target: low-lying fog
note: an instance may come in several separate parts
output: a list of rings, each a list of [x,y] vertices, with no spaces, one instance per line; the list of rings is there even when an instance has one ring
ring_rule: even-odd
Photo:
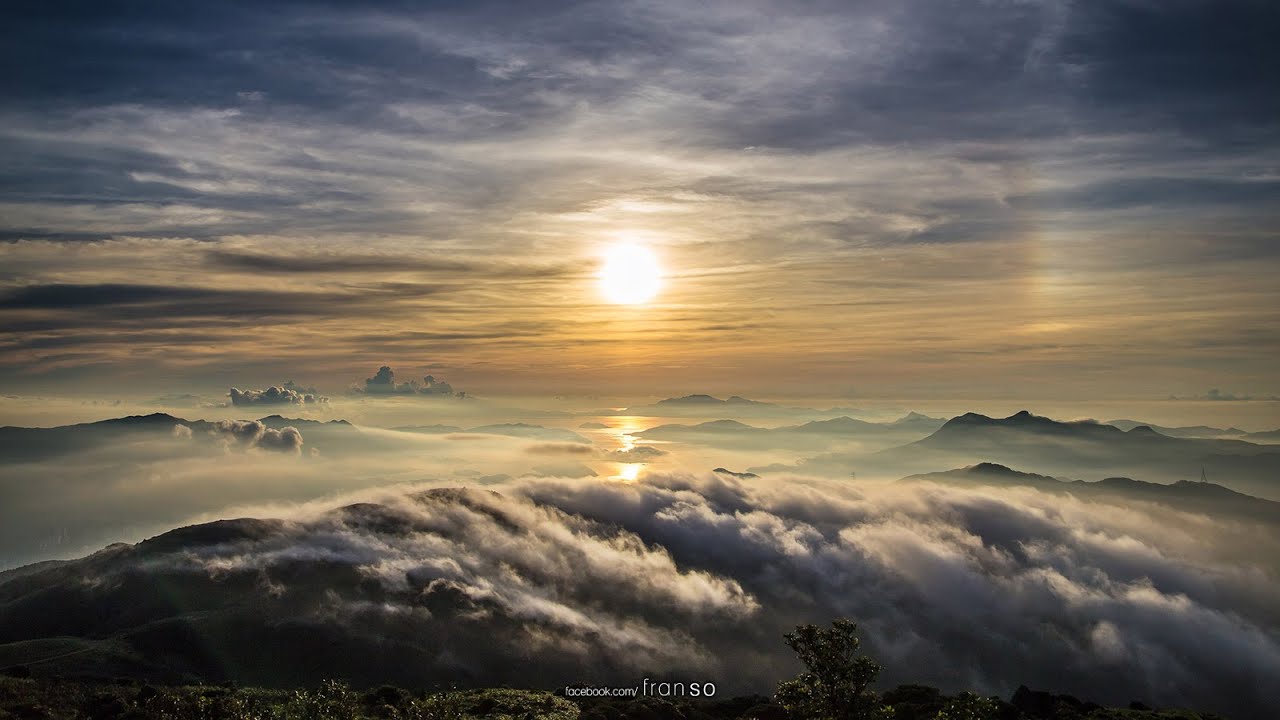
[[[172,537],[165,549],[100,555],[80,573],[257,578],[243,592],[282,613],[270,598],[309,591],[291,587],[285,564],[320,561],[364,579],[354,586],[335,576],[324,599],[289,604],[290,618],[323,622],[352,638],[399,633],[429,643],[451,628],[449,659],[421,660],[420,671],[490,684],[521,679],[511,657],[544,658],[539,682],[590,671],[614,680],[659,667],[750,691],[767,691],[789,662],[777,636],[793,624],[849,616],[863,625],[869,649],[887,666],[886,679],[1005,693],[1023,682],[1120,704],[1137,697],[1247,714],[1265,706],[1266,680],[1280,676],[1280,521],[1267,475],[1278,466],[1280,447],[1241,439],[1267,425],[1140,409],[1113,413],[1167,427],[1208,426],[1179,439],[1140,427],[1058,422],[1029,414],[956,417],[924,407],[864,409],[833,403],[810,408],[702,402],[619,404],[370,398],[311,406],[221,406],[196,401],[163,415],[68,429],[0,431],[5,451],[0,470],[0,567],[82,556],[113,542],[135,542],[180,526],[227,518],[268,518],[286,521],[209,542]],[[63,413],[64,421],[120,417],[143,407],[126,405]],[[1121,474],[1156,484],[1199,479],[1203,467],[1210,485],[1082,484]],[[983,462],[1004,464],[906,481],[900,478]],[[473,488],[461,494],[430,492],[431,488]]]

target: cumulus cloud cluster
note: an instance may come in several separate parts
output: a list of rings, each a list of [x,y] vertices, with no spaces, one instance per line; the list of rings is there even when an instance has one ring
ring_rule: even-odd
[[[1233,401],[1273,401],[1280,400],[1280,396],[1274,395],[1269,395],[1257,396],[1249,394],[1239,394],[1232,392],[1222,390],[1218,388],[1212,388],[1202,395],[1188,397],[1170,396],[1171,399],[1218,401],[1230,402]]]
[[[357,392],[372,395],[411,395],[450,396],[465,397],[465,392],[455,392],[452,386],[448,383],[431,375],[426,375],[421,382],[414,380],[399,383],[395,379],[395,374],[391,367],[382,365],[373,376],[365,379],[363,386],[358,386],[353,389]]]
[[[140,547],[115,564],[99,562],[94,572],[107,575],[138,567],[207,581],[282,600],[270,610],[374,648],[394,637],[422,675],[489,683],[589,679],[626,682],[653,670],[715,680],[736,690],[765,690],[794,667],[779,635],[796,623],[851,616],[863,626],[869,650],[886,665],[888,682],[914,681],[1006,694],[1022,682],[1119,704],[1135,698],[1161,704],[1186,704],[1239,717],[1263,716],[1270,703],[1267,680],[1280,676],[1280,538],[1274,525],[1192,515],[1153,505],[1123,507],[1023,489],[956,488],[930,484],[865,489],[801,478],[779,484],[715,474],[655,476],[636,484],[525,478],[505,485],[501,494],[467,489],[397,494],[248,531],[205,530]]]
[[[231,444],[243,447],[290,453],[300,453],[304,443],[301,433],[294,427],[272,428],[257,420],[222,420],[214,423],[211,433]],[[175,436],[180,433],[175,427]]]
[[[230,388],[229,396],[233,406],[271,405],[300,405],[322,403],[327,402],[328,398],[319,395],[315,388],[302,388],[290,381],[282,385],[269,387],[261,390],[255,389],[241,390],[235,387]]]

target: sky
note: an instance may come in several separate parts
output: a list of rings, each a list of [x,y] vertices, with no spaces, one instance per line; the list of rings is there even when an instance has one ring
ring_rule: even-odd
[[[432,373],[475,395],[736,393],[756,397],[859,396],[951,398],[1272,398],[1280,393],[1280,180],[1279,5],[1263,0],[756,2],[297,2],[18,2],[7,8],[0,49],[0,390],[12,395],[137,396],[264,387],[291,379],[336,395],[388,364],[407,378]],[[596,277],[610,246],[648,247],[666,275],[655,299],[633,307],[607,303]]]

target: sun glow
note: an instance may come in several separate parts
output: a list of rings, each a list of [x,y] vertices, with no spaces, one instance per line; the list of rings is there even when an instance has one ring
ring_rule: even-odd
[[[599,275],[601,292],[608,301],[615,304],[635,305],[647,302],[656,296],[662,285],[662,270],[654,254],[648,249],[638,245],[625,244],[610,247],[605,254],[605,261]]]
[[[619,480],[627,482],[633,482],[637,480],[644,465],[643,463],[635,463],[633,464],[620,464],[618,467],[618,473],[615,477]]]

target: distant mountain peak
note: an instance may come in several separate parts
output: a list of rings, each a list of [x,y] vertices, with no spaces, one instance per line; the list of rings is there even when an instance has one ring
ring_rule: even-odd
[[[1027,410],[1022,410],[1010,416],[999,419],[972,412],[953,418],[945,423],[935,435],[948,435],[958,431],[989,427],[995,429],[1004,428],[1032,432],[1060,434],[1085,433],[1091,436],[1110,433],[1121,434],[1120,429],[1114,426],[1101,424],[1094,420],[1064,422],[1047,417],[1036,415]]]
[[[1146,426],[1163,436],[1179,438],[1204,438],[1211,439],[1227,437],[1235,437],[1250,436],[1248,432],[1236,427],[1222,428],[1204,425],[1182,426],[1163,426],[1158,424],[1127,419],[1108,420],[1106,424],[1117,427],[1124,431],[1131,431],[1141,426]]]
[[[987,424],[997,422],[994,418],[974,412],[968,412],[950,419],[945,425]]]
[[[658,405],[669,404],[723,404],[725,401],[710,395],[704,394],[692,394],[675,398],[668,398],[658,401]]]
[[[995,421],[1008,425],[1033,426],[1098,426],[1097,421],[1092,419],[1075,421],[1059,421],[1046,416],[1039,416],[1027,410],[1022,410],[1001,420]]]
[[[706,394],[692,394],[681,397],[669,398],[658,401],[657,405],[736,405],[767,406],[771,403],[752,400],[736,395],[730,396],[727,400]]]
[[[978,472],[992,474],[1026,474],[1019,471],[1016,471],[1009,467],[998,463],[990,462],[981,462],[973,465],[965,467],[964,470],[972,472]]]
[[[854,428],[866,426],[872,424],[865,421],[855,419],[843,414],[842,416],[825,420],[819,420],[811,421],[797,427],[796,429],[809,429]]]
[[[144,415],[133,415],[105,420],[92,424],[118,424],[139,425],[146,424],[187,422],[186,420],[161,412],[157,412]]]
[[[693,427],[704,429],[741,429],[752,430],[759,429],[738,421],[730,419],[720,419],[699,424]]]
[[[286,426],[306,427],[329,426],[339,426],[352,427],[351,423],[344,419],[338,419],[326,421],[306,419],[302,418],[290,418],[277,414],[272,414],[258,419],[258,422],[269,427],[278,428]]]
[[[1005,465],[993,462],[985,461],[970,466],[944,471],[913,475],[901,479],[900,482],[927,481],[958,482],[979,482],[986,483],[995,482],[1006,484],[1056,487],[1062,483],[1058,479],[1050,476],[1016,470]]]

